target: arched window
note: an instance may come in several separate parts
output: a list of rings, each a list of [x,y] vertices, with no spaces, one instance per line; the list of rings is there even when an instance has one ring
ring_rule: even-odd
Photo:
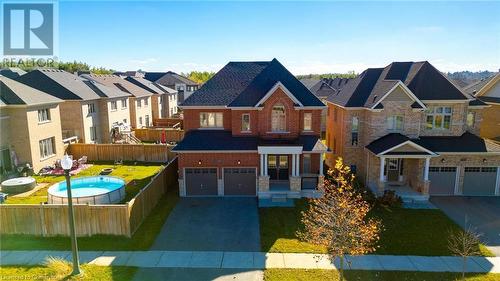
[[[286,131],[286,116],[285,109],[284,105],[280,104],[275,104],[272,110],[271,123],[273,133],[274,132],[281,132]]]

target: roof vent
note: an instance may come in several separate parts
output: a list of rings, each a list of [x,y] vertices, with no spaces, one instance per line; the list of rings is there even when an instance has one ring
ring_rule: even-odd
[[[375,102],[378,97],[376,94],[373,98],[373,102]]]

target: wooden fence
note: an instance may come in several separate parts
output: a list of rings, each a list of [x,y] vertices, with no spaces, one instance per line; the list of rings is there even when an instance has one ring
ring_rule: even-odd
[[[162,140],[162,134],[165,133],[165,138],[167,142],[178,142],[183,139],[184,135],[184,130],[169,129],[149,128],[145,128],[143,129],[135,129],[134,132],[135,137],[143,141],[157,142]]]
[[[128,203],[112,205],[86,205],[80,204],[74,205],[74,209],[76,233],[79,236],[89,236],[98,234],[119,235],[131,237],[157,204],[168,188],[175,188],[177,183],[177,159],[175,158],[154,177],[150,183],[146,186]],[[0,234],[26,234],[44,236],[69,235],[68,216],[68,210],[67,205],[54,204],[24,205],[0,205]]]
[[[73,155],[73,159],[78,159],[83,156],[87,156],[88,161],[103,161],[118,160],[129,161],[152,162],[167,162],[175,157],[175,154],[171,152],[172,146],[168,145],[154,144],[79,144],[69,144],[69,154]]]
[[[177,118],[156,118],[158,119],[153,119],[153,126],[157,127],[172,128],[176,127],[174,128],[180,127],[182,130],[183,126],[183,119]]]

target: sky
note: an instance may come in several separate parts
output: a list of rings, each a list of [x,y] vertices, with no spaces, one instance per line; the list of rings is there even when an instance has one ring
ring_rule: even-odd
[[[230,61],[261,61],[276,58],[294,74],[331,73],[354,71],[358,73],[369,67],[382,67],[393,61],[415,61],[428,60],[441,71],[482,70],[498,71],[500,67],[500,1],[482,2],[428,2],[366,2],[362,1],[348,2],[177,2],[155,1],[144,2],[122,1],[103,2],[99,1],[60,1],[59,6],[59,56],[62,61],[82,61],[94,66],[101,66],[118,70],[132,70],[188,72],[192,70],[205,71],[217,71]]]

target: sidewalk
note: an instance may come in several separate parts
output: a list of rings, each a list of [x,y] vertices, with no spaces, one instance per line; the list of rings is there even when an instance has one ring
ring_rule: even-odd
[[[88,251],[80,251],[80,262],[104,266],[129,266],[151,268],[192,268],[239,269],[293,268],[312,269],[337,269],[338,261],[333,264],[326,255],[294,253],[232,252],[201,252],[179,251],[130,251],[124,252],[116,251],[110,252]],[[438,257],[414,256],[370,255],[358,256],[347,257],[351,269],[385,271],[417,271],[440,272],[461,272],[462,266],[462,261],[460,257],[442,256]],[[67,251],[2,251],[0,257],[0,265],[31,265],[42,264],[47,257],[51,256],[71,260],[71,253]],[[467,272],[481,272],[500,273],[500,257],[469,257],[467,267]]]

